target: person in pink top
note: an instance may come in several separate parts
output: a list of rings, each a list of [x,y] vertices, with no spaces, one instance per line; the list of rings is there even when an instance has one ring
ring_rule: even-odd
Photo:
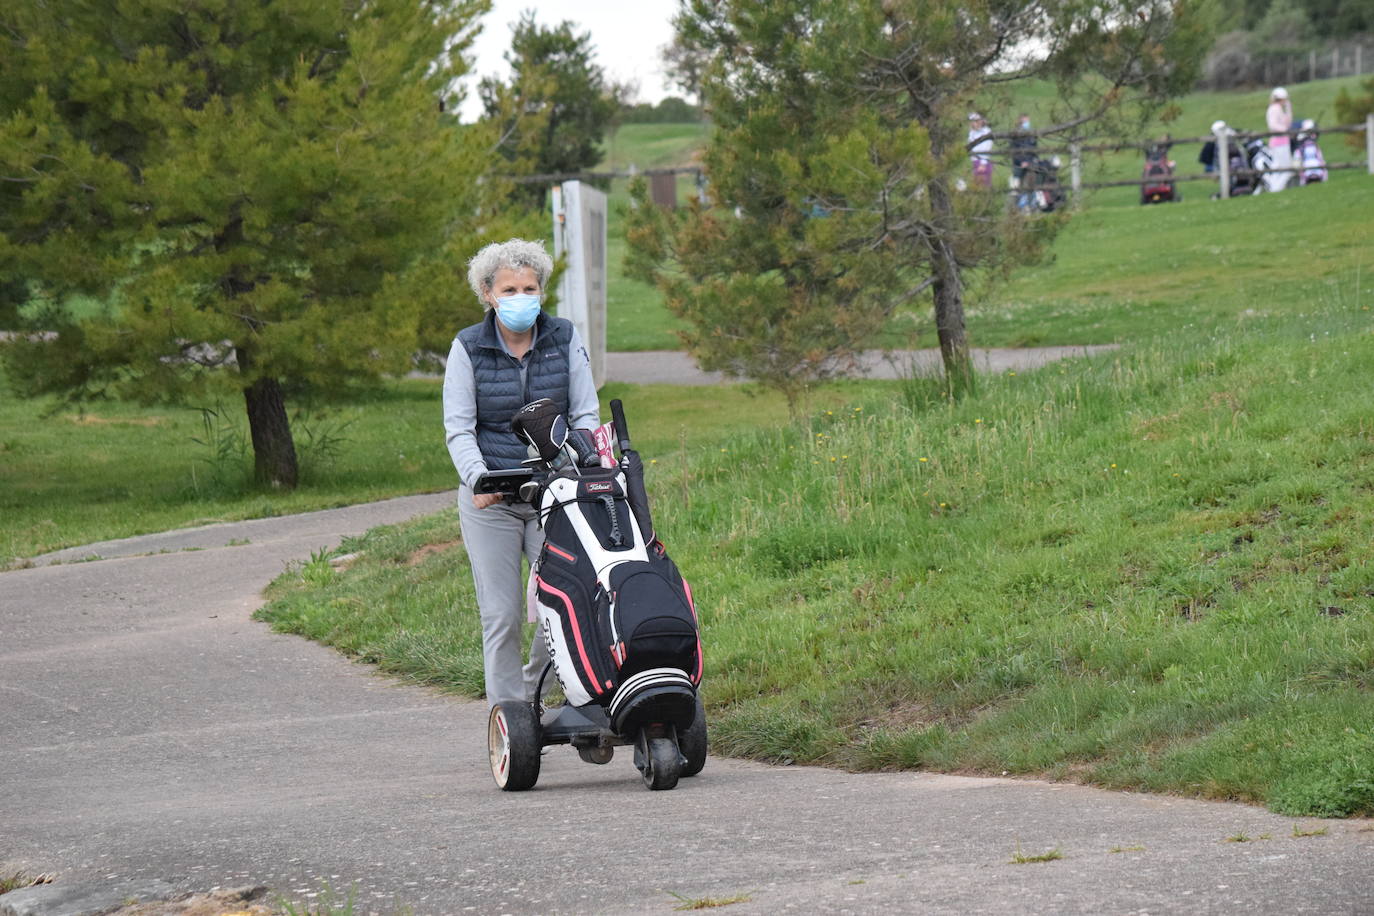
[[[1292,127],[1292,108],[1287,89],[1278,86],[1272,92],[1266,114],[1267,127],[1270,132],[1285,132],[1268,138],[1273,169],[1287,169],[1292,167],[1291,142],[1290,137],[1287,133]],[[1268,191],[1275,192],[1284,190],[1293,173],[1285,171],[1273,171],[1265,174],[1264,178]]]

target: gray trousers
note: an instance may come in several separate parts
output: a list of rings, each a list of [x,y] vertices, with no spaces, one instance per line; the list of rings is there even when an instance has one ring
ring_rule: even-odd
[[[537,523],[537,511],[529,505],[500,503],[478,511],[472,504],[472,491],[466,485],[459,489],[458,504],[462,537],[470,559],[482,627],[486,698],[491,705],[504,701],[533,699],[538,679],[550,657],[542,631],[536,629],[527,664],[520,632],[526,618],[526,580],[522,573],[522,555],[533,565],[544,542],[544,533]],[[544,685],[546,693],[554,679],[550,675]]]

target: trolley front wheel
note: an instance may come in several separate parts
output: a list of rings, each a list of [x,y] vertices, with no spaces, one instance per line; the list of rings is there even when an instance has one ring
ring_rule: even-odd
[[[511,702],[494,705],[489,715],[488,742],[489,759],[493,777],[498,787],[504,791],[523,791],[534,787],[539,775],[541,748],[539,723],[532,706],[528,703]]]
[[[671,737],[649,737],[641,732],[638,743],[636,763],[642,763],[641,772],[645,786],[651,790],[670,790],[676,787],[682,772],[683,759],[676,742]]]

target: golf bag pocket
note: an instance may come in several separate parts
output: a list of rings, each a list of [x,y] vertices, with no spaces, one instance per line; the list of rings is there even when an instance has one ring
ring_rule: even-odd
[[[610,616],[614,654],[620,680],[649,669],[674,668],[689,676],[694,684],[700,680],[701,654],[696,618],[683,580],[667,578],[657,566],[649,562],[633,561],[617,565],[610,573],[611,595]]]
[[[536,603],[540,625],[545,634],[555,673],[569,701],[574,705],[582,705],[605,696],[616,687],[616,664],[610,649],[611,642],[604,623],[608,618],[610,599],[599,586],[590,592],[586,583],[596,581],[594,576],[587,580],[578,575],[577,562],[569,563],[564,558],[572,555],[547,542],[540,561],[536,589]]]

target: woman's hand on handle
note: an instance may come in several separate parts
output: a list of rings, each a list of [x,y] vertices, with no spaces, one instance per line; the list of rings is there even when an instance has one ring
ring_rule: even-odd
[[[496,504],[502,501],[503,497],[501,493],[473,493],[472,497],[472,501],[475,508],[480,510]]]

